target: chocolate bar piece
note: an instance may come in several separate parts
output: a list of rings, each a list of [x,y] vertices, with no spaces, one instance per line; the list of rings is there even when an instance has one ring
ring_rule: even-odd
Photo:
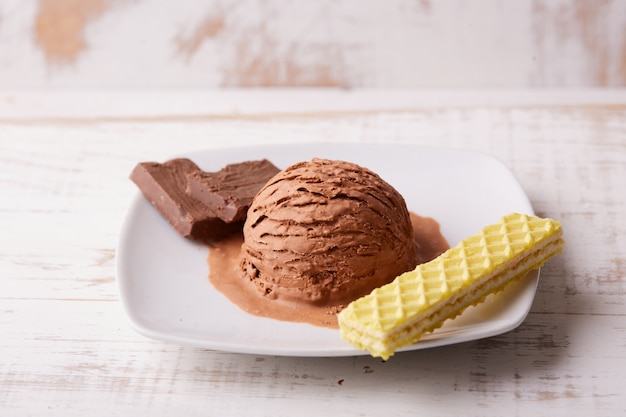
[[[187,193],[210,208],[218,218],[227,223],[245,221],[248,209],[254,197],[269,180],[281,170],[265,159],[256,161],[249,161],[227,165],[218,172],[211,173],[198,170],[188,174]]]
[[[242,230],[243,225],[242,221],[227,223],[216,217],[215,212],[186,192],[188,174],[200,171],[196,164],[185,158],[171,160],[164,163],[149,162],[139,163],[131,173],[130,178],[139,188],[143,194],[181,236],[191,239],[210,239],[219,238]]]

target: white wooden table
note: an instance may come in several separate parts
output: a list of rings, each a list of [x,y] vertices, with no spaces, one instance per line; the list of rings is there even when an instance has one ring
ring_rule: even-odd
[[[626,93],[597,91],[517,93],[472,92],[458,93],[295,91],[266,92],[58,93],[0,92],[0,416],[246,415],[289,416],[329,415],[556,416],[624,415],[626,411],[626,133]],[[545,266],[531,313],[518,329],[496,337],[440,348],[402,353],[385,362],[365,356],[340,358],[297,358],[233,354],[167,344],[145,338],[131,331],[120,304],[114,269],[116,246],[124,213],[137,189],[126,177],[138,161],[163,160],[175,154],[196,149],[254,144],[322,141],[408,143],[472,149],[491,153],[507,164],[525,188],[537,213],[562,220],[567,241],[566,251]]]

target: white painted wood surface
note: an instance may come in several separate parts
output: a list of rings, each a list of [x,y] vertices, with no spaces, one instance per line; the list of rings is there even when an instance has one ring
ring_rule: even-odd
[[[364,96],[356,92],[331,92],[311,101],[307,110],[287,105],[301,102],[302,92],[294,90],[282,97],[281,107],[272,102],[272,94],[257,91],[236,93],[224,102],[267,103],[276,113],[246,111],[239,115],[212,103],[213,110],[174,112],[177,100],[184,109],[184,93],[162,93],[163,111],[146,95],[91,95],[94,103],[106,103],[99,109],[83,105],[84,97],[67,95],[52,109],[2,106],[0,118],[0,416],[252,415],[267,416],[319,415],[558,416],[623,415],[626,411],[626,210],[626,95],[620,93],[584,92],[571,96],[539,92],[534,103],[528,95],[481,93],[449,95],[445,104],[428,107],[429,98],[416,93],[408,100],[393,92],[378,92],[391,109],[363,109]],[[505,162],[522,183],[538,213],[562,220],[567,241],[566,252],[545,266],[535,302],[527,320],[515,331],[493,338],[441,348],[399,354],[387,362],[369,358],[295,358],[231,354],[166,344],[143,337],[131,331],[119,302],[114,273],[115,249],[124,213],[136,189],[126,176],[138,161],[166,159],[179,152],[212,147],[313,141],[407,143],[474,149],[491,153]],[[4,103],[55,102],[48,97],[15,93],[0,95]],[[119,111],[129,102],[148,105],[151,115]],[[341,95],[342,109],[322,110],[335,94]]]
[[[464,0],[444,1],[422,0],[327,0],[305,1],[279,0],[141,0],[1,0],[0,5],[0,88],[133,88],[303,87],[382,88],[437,88],[614,87],[626,85],[626,3],[622,0]]]

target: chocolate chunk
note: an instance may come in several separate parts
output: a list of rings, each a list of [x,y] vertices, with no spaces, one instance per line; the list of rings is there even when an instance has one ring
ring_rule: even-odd
[[[227,223],[217,217],[214,211],[187,193],[187,176],[192,173],[201,171],[196,164],[188,159],[174,159],[162,164],[153,162],[139,163],[131,173],[130,178],[139,188],[149,201],[174,228],[178,233],[184,237],[192,239],[206,239],[219,238],[240,231],[243,226],[243,221],[236,221]]]
[[[218,172],[210,173],[198,170],[188,173],[187,193],[210,208],[218,218],[227,223],[245,221],[248,209],[254,197],[263,186],[275,175],[281,171],[268,160],[264,159],[256,161],[250,161],[227,165]]]

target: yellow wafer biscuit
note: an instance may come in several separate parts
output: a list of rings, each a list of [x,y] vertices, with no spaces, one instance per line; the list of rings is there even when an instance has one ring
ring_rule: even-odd
[[[441,326],[445,320],[455,317],[467,307],[483,301],[486,296],[501,289],[510,282],[525,276],[529,272],[540,267],[551,257],[561,252],[564,244],[560,222],[553,220],[515,213],[503,217],[498,223],[486,227],[476,235],[467,238],[432,261],[419,265],[412,271],[400,275],[392,282],[374,290],[368,295],[354,301],[338,314],[341,337],[360,348],[368,351],[373,355],[387,360],[399,348],[416,342],[423,334]]]

